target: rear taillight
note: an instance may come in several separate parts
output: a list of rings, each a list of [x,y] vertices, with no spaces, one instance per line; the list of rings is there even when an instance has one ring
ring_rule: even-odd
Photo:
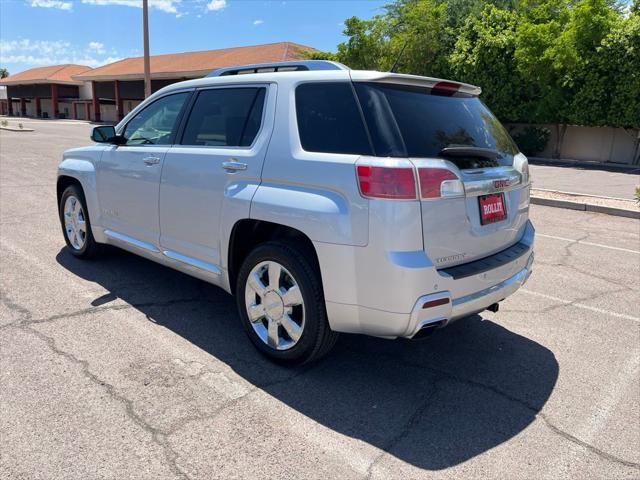
[[[464,195],[464,188],[462,183],[456,174],[447,169],[422,167],[418,169],[421,198],[425,199],[460,196]]]
[[[409,200],[410,199],[416,199],[416,185],[413,167],[402,167],[363,165],[357,165],[357,173],[360,189],[363,196],[372,198],[395,199]]]
[[[400,160],[392,162],[380,161],[375,161],[371,164],[357,165],[357,174],[360,190],[364,197],[373,198],[405,200],[430,199],[448,197],[464,196],[464,187],[458,176],[450,170],[442,168],[421,167],[417,169],[419,190],[419,198],[416,189],[416,179],[415,175],[416,169],[408,160]]]
[[[530,175],[528,161],[527,157],[521,153],[516,154],[514,157],[513,165],[520,174],[521,176],[521,184],[525,185],[529,184],[530,180]]]

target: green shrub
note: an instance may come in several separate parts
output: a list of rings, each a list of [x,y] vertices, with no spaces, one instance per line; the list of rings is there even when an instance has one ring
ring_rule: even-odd
[[[528,126],[522,131],[513,136],[514,140],[521,151],[528,156],[534,156],[544,150],[550,138],[551,133],[549,129],[541,127]]]

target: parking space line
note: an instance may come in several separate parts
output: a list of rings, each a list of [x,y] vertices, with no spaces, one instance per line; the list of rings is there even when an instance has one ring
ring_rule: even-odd
[[[579,303],[575,303],[569,300],[564,299],[557,297],[533,291],[523,288],[522,287],[519,291],[535,296],[555,301],[563,304],[568,305],[598,313],[605,314],[615,317],[630,320],[640,324],[640,318],[625,314],[624,314]]]
[[[640,254],[640,251],[636,250],[612,246],[590,242],[562,237],[537,233],[536,232],[536,236],[574,243],[577,243],[585,245],[598,247],[608,249],[626,252],[629,253]]]

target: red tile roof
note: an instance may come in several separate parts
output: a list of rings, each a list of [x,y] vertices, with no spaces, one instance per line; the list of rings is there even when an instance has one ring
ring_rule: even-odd
[[[0,85],[30,84],[39,83],[78,84],[82,83],[72,78],[73,75],[81,74],[91,70],[91,68],[83,65],[66,64],[64,65],[58,65],[34,68],[12,75],[0,80]]]
[[[203,76],[218,68],[239,65],[291,60],[297,60],[305,58],[305,53],[315,51],[315,48],[289,42],[279,42],[279,43],[183,53],[150,56],[151,77],[155,79],[170,78],[195,78]],[[135,57],[121,60],[74,76],[76,80],[131,80],[143,78],[143,57]]]

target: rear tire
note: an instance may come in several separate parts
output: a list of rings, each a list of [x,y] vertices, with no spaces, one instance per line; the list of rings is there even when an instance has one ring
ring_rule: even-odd
[[[95,242],[91,229],[91,224],[85,198],[82,189],[76,185],[70,185],[64,191],[60,198],[59,209],[59,215],[64,238],[69,252],[76,257],[85,259],[94,257],[100,254],[102,250],[101,245]]]
[[[235,292],[241,322],[250,339],[259,351],[271,359],[281,363],[292,364],[302,364],[317,360],[328,353],[338,339],[338,334],[329,328],[320,274],[317,268],[308,258],[308,252],[293,244],[277,241],[270,241],[256,247],[247,257],[239,270]]]

